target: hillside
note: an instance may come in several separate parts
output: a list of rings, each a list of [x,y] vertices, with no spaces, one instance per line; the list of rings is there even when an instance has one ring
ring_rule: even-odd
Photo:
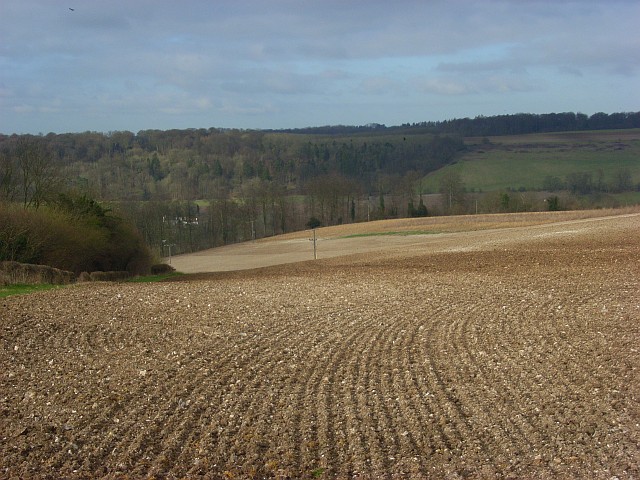
[[[391,256],[392,249],[398,256],[411,255],[418,251],[436,253],[505,248],[520,240],[525,235],[540,239],[587,235],[596,231],[594,225],[605,229],[609,223],[616,224],[622,216],[640,218],[640,207],[621,209],[567,211],[563,212],[534,212],[515,214],[494,214],[386,220],[320,228],[316,230],[316,256],[318,260],[348,258],[348,262],[357,262],[356,256],[369,259],[378,252]],[[199,252],[166,258],[179,272],[191,273],[222,272],[244,270],[310,261],[314,258],[313,233],[307,230],[299,232],[205,250]]]
[[[437,192],[443,176],[450,172],[460,173],[468,191],[525,190],[552,190],[554,177],[556,187],[565,187],[561,184],[572,174],[586,173],[590,175],[593,190],[602,191],[606,189],[596,188],[598,184],[613,186],[620,181],[619,174],[627,170],[630,176],[630,183],[634,186],[640,185],[640,129],[627,130],[571,132],[485,137],[471,137],[465,139],[466,150],[455,163],[427,175],[424,184],[428,191]],[[617,191],[626,190],[619,185]],[[615,191],[616,187],[607,189]]]
[[[40,136],[0,136],[0,200],[37,206],[55,201],[61,191],[72,191],[105,204],[117,214],[131,218],[158,256],[192,251],[303,230],[312,216],[326,226],[393,218],[438,215],[606,207],[640,203],[640,129],[605,130],[637,125],[639,114],[595,114],[590,117],[569,113],[540,115],[525,114],[386,127],[374,124],[362,127],[331,127],[291,131],[254,131],[207,128],[185,130],[65,134]],[[467,136],[478,132],[511,135],[495,136]],[[553,129],[564,130],[560,133],[547,132]]]
[[[639,215],[568,220],[562,213],[536,214],[561,220],[546,225],[463,232],[449,236],[447,249],[434,250],[428,240],[407,249],[385,244],[373,252],[237,272],[174,277],[180,281],[156,283],[93,283],[3,299],[0,317],[3,328],[0,356],[0,438],[1,478],[147,478],[238,479],[256,478],[337,479],[417,478],[458,479],[634,479],[640,477],[640,381],[638,292],[640,287]],[[486,219],[510,227],[522,221],[517,215]],[[464,229],[469,217],[448,218],[451,230]]]

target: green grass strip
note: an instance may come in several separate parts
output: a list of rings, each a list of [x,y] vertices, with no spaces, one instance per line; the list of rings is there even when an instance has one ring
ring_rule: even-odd
[[[15,284],[13,285],[0,286],[0,298],[2,298],[14,295],[20,295],[29,294],[34,292],[48,290],[61,287],[61,285],[43,284],[36,284],[32,285],[22,284]]]
[[[64,287],[64,285],[42,284],[14,284],[12,285],[0,286],[0,298],[16,295],[23,295],[41,291]],[[146,283],[159,282],[172,277],[178,276],[183,274],[179,272],[175,272],[167,274],[152,275],[136,277],[126,280],[127,282],[138,283]]]

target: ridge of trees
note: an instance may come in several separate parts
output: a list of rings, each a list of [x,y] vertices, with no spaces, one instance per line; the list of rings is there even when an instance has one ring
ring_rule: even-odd
[[[465,147],[461,137],[452,135],[390,136],[364,136],[349,138],[322,137],[281,133],[271,134],[261,131],[200,129],[184,130],[125,132],[66,134],[48,134],[44,136],[16,135],[0,137],[0,197],[12,201],[39,202],[42,189],[34,183],[31,169],[25,170],[29,157],[22,154],[24,144],[47,153],[38,157],[40,162],[63,173],[67,187],[82,191],[88,191],[98,200],[188,200],[220,198],[239,193],[240,185],[246,190],[251,184],[265,183],[282,188],[288,193],[301,193],[318,177],[337,174],[356,181],[365,191],[379,191],[386,175],[401,175],[413,171],[425,174],[452,162]]]
[[[474,136],[493,136],[574,131],[579,131],[640,128],[640,112],[623,112],[610,114],[599,112],[589,116],[583,113],[566,112],[562,113],[535,114],[524,113],[489,116],[477,116],[473,118],[458,118],[441,121],[429,121],[413,123],[406,123],[399,126],[388,126],[375,123],[359,126],[329,125],[325,126],[294,129],[284,129],[280,132],[323,135],[344,135],[375,132],[380,133],[406,133],[457,134],[465,137]]]

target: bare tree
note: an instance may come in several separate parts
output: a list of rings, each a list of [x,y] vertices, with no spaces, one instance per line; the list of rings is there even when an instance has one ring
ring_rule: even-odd
[[[58,184],[58,180],[52,154],[43,142],[29,138],[23,138],[19,140],[15,150],[15,157],[17,161],[19,191],[20,199],[24,207],[33,207],[37,209],[41,204],[55,189]]]
[[[348,217],[350,208],[350,199],[354,197],[359,190],[357,183],[338,173],[332,173],[315,177],[307,183],[306,188],[310,201],[310,212],[311,216],[319,216],[321,221],[327,225],[331,225],[337,223],[341,223]]]
[[[633,190],[633,184],[631,172],[629,168],[623,168],[615,172],[614,178],[612,184],[612,191],[617,193],[627,191]]]
[[[453,171],[449,171],[440,179],[440,193],[442,197],[442,203],[445,211],[449,214],[457,214],[464,213],[465,207],[465,188],[464,183],[460,174]]]
[[[0,153],[0,201],[12,201],[16,198],[17,188],[16,168],[14,160],[9,154],[2,152],[4,153]]]

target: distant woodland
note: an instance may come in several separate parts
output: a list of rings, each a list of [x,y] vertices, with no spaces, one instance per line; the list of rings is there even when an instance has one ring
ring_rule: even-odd
[[[424,133],[461,135],[465,137],[484,136],[517,135],[537,133],[574,131],[621,129],[640,128],[640,112],[607,114],[603,113],[597,113],[590,116],[580,113],[567,112],[563,113],[502,115],[487,117],[479,116],[472,119],[466,118],[434,122],[407,123],[400,126],[389,127],[379,124],[369,124],[365,126],[329,126],[287,130],[282,131],[292,133],[337,134],[351,134],[368,131],[411,132],[419,131]]]
[[[470,118],[400,125],[331,126],[279,131],[222,129],[155,130],[28,135],[0,135],[0,202],[35,209],[60,205],[89,205],[96,210],[93,200],[109,207],[101,212],[111,211],[133,222],[157,255],[175,254],[302,229],[314,221],[322,225],[395,217],[433,214],[422,201],[425,193],[439,193],[442,197],[442,208],[436,213],[465,213],[461,209],[464,184],[452,174],[443,180],[438,192],[425,192],[421,180],[428,174],[453,163],[466,151],[464,138],[549,132],[640,128],[640,112],[588,115],[569,113],[536,115],[525,114]]]

